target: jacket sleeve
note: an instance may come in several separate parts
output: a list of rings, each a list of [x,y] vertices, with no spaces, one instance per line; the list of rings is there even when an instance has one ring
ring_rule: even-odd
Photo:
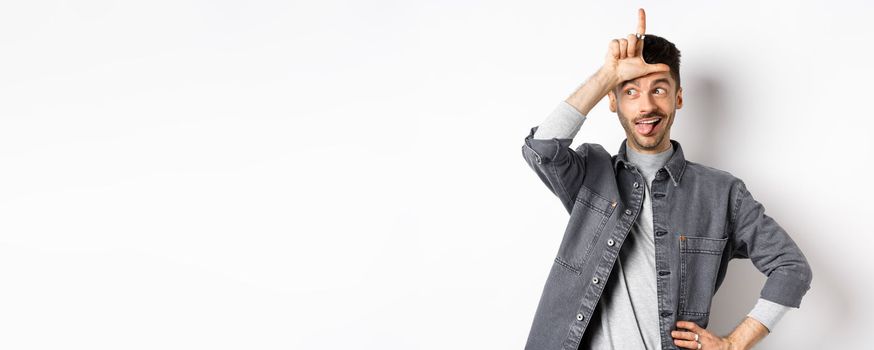
[[[558,197],[566,209],[570,213],[577,195],[583,182],[586,168],[586,148],[581,146],[576,150],[570,148],[572,138],[535,139],[534,135],[539,126],[535,126],[531,129],[522,146],[522,154],[527,163],[551,192]]]
[[[810,287],[812,279],[812,272],[807,260],[799,248],[783,228],[772,218],[766,214],[764,206],[752,197],[742,180],[736,189],[732,216],[733,220],[731,237],[733,249],[732,258],[750,258],[755,267],[768,277],[761,291],[761,298],[786,306],[799,307],[802,298]]]

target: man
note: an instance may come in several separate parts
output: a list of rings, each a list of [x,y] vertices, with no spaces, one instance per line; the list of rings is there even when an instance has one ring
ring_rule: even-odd
[[[679,51],[667,39],[645,34],[645,12],[640,8],[637,34],[611,41],[604,65],[525,138],[522,153],[527,163],[570,212],[570,220],[546,282],[525,349],[748,349],[765,336],[788,309],[799,307],[813,277],[809,266],[799,247],[752,196],[742,181],[729,173],[686,160],[679,142],[670,139],[670,129],[683,102],[679,71]],[[748,258],[767,278],[756,305],[730,335],[721,338],[707,330],[712,299],[723,280],[731,258]],[[599,144],[585,143],[575,149],[568,148],[590,110],[607,94],[612,112],[616,112],[627,136],[613,157]]]

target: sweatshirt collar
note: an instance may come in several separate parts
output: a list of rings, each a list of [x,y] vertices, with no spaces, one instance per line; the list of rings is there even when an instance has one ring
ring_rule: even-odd
[[[678,141],[671,139],[670,141],[673,148],[673,153],[671,157],[664,166],[669,174],[675,186],[678,186],[684,172],[686,164],[681,145]],[[617,170],[621,163],[626,166],[633,166],[633,164],[628,161],[626,145],[628,139],[624,139],[621,143],[618,153],[614,158],[614,171]]]

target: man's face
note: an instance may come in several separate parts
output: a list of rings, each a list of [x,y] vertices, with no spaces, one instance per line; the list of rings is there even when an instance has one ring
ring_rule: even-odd
[[[640,77],[623,83],[609,93],[611,111],[617,112],[621,124],[625,130],[627,138],[627,146],[632,147],[640,153],[658,153],[670,149],[670,131],[677,109],[682,108],[682,88],[676,91],[676,83],[668,72],[659,72]]]

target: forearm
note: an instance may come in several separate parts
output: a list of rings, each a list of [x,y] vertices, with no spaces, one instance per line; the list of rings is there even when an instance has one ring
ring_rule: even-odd
[[[602,67],[565,100],[569,104],[577,110],[583,115],[588,115],[589,111],[611,90],[619,84],[617,80],[616,73]]]
[[[558,138],[573,139],[580,129],[584,122],[588,113],[607,93],[612,88],[614,79],[609,78],[613,75],[605,73],[604,69],[600,69],[584,83],[570,96],[556,107],[539,126],[534,135],[534,139],[547,139]]]
[[[750,317],[746,317],[732,332],[727,338],[731,343],[731,350],[743,350],[750,349],[758,342],[766,336],[769,332],[767,328],[760,322]]]

